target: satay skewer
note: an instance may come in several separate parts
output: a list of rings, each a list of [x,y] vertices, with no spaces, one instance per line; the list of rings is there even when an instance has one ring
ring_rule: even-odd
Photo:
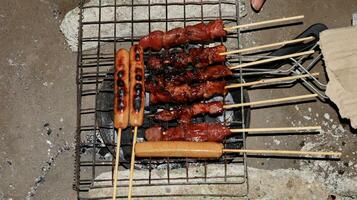
[[[308,41],[310,41],[316,38],[312,36],[307,37],[290,40],[288,40],[280,42],[268,44],[252,47],[235,50],[228,51],[220,53],[218,54],[222,56],[226,55],[242,53],[251,52],[256,50],[260,50],[269,48],[282,46],[290,44],[298,43]]]
[[[304,95],[279,98],[264,100],[249,102],[234,104],[224,104],[223,102],[217,101],[205,103],[196,103],[192,105],[184,107],[179,108],[174,110],[164,110],[149,116],[161,121],[169,121],[177,119],[181,122],[190,122],[193,117],[197,115],[204,114],[209,114],[213,115],[222,114],[225,109],[233,109],[241,107],[261,105],[269,105],[279,103],[299,100],[308,99],[312,98],[317,97],[317,94],[308,94]]]
[[[227,60],[226,56],[232,54],[251,52],[257,50],[267,49],[268,48],[297,43],[313,40],[315,38],[312,36],[308,37],[302,38],[280,42],[242,49],[227,51],[227,48],[223,45],[218,45],[213,47],[209,47],[203,48],[204,47],[196,48],[192,48],[187,52],[183,52],[172,54],[165,58],[160,58],[156,56],[152,56],[148,58],[147,67],[152,70],[161,70],[168,65],[170,65],[174,68],[178,69],[182,69],[186,68],[191,64],[197,68],[203,69],[204,68],[215,63],[221,63]]]
[[[224,87],[227,89],[229,89],[243,87],[260,85],[265,84],[271,83],[275,83],[287,81],[292,80],[305,78],[314,77],[319,75],[319,73],[310,73],[312,74],[307,74],[291,76],[276,78],[268,79],[264,79],[257,81],[243,83],[231,84]]]
[[[212,21],[206,24],[201,23],[194,25],[189,25],[185,27],[178,27],[174,29],[165,32],[157,30],[152,32],[147,35],[142,37],[139,42],[140,46],[144,49],[150,49],[155,51],[159,51],[163,48],[168,49],[177,46],[189,43],[205,42],[214,40],[215,39],[225,37],[228,35],[227,31],[232,31],[237,29],[257,26],[270,24],[274,23],[283,22],[300,19],[304,18],[304,16],[296,16],[294,17],[284,18],[252,23],[250,24],[241,25],[229,27],[225,27],[223,20],[220,19]]]
[[[321,126],[292,127],[280,127],[258,128],[231,128],[228,126],[221,123],[181,123],[174,127],[165,128],[161,126],[156,125],[149,128],[145,130],[145,139],[148,141],[183,141],[206,142],[222,142],[226,138],[231,136],[237,133],[247,133],[248,136],[265,135],[280,135],[282,136],[290,134],[315,134],[321,132]]]
[[[112,199],[114,200],[116,199],[117,185],[118,174],[120,149],[122,129],[128,128],[129,120],[129,92],[128,94],[129,88],[129,53],[124,49],[119,49],[116,53],[115,59],[114,76],[114,118],[113,123],[114,121],[114,127],[118,130],[117,133],[116,151],[114,173],[113,180],[113,188]]]
[[[165,158],[169,157],[196,158],[215,158],[217,159],[221,157],[223,153],[244,153],[256,155],[281,155],[286,156],[290,155],[303,156],[330,156],[339,158],[343,154],[340,152],[333,152],[311,151],[282,150],[264,150],[242,149],[224,149],[223,144],[214,142],[198,142],[176,141],[158,141],[156,142],[146,142],[138,143],[135,150],[137,157],[161,157]]]
[[[258,22],[251,23],[247,24],[237,25],[238,26],[224,27],[225,32],[226,31],[230,31],[238,29],[246,28],[250,27],[254,27],[264,25],[277,23],[289,21],[295,20],[299,20],[304,18],[304,15],[300,15],[298,16],[289,17],[285,18],[281,18],[269,20]]]
[[[231,70],[237,69],[241,68],[246,67],[257,65],[271,62],[275,61],[282,60],[290,58],[304,56],[312,54],[316,51],[313,50],[309,50],[311,51],[307,51],[296,53],[290,54],[282,56],[272,57],[273,58],[264,59],[256,61],[245,63],[230,67]]]

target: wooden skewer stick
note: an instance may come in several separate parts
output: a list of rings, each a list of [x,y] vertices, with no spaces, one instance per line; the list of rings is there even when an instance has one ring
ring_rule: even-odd
[[[253,102],[242,103],[236,104],[227,104],[223,106],[224,109],[228,109],[240,107],[249,106],[272,103],[275,103],[289,101],[303,99],[316,97],[318,95],[316,94],[307,94],[309,95],[304,95],[289,97],[273,99],[257,101]]]
[[[223,149],[223,152],[232,153],[239,153],[258,154],[270,154],[289,155],[307,155],[326,156],[334,156],[339,157],[343,154],[340,152],[321,152],[305,151],[301,151],[283,150],[257,150],[239,149]]]
[[[312,36],[308,37],[302,38],[297,39],[284,41],[275,43],[269,44],[253,47],[241,49],[229,51],[221,53],[218,54],[221,55],[225,55],[236,54],[245,52],[249,52],[251,51],[264,49],[281,46],[289,44],[298,43],[306,41],[309,41],[314,39],[316,39]]]
[[[250,24],[236,25],[238,26],[225,27],[224,30],[226,31],[230,31],[232,30],[245,28],[258,26],[270,24],[283,22],[302,19],[304,18],[304,15],[299,15],[301,16],[296,16],[284,18],[275,19],[271,20],[264,21],[251,23]]]
[[[132,196],[132,190],[133,180],[134,172],[135,156],[135,148],[137,136],[137,132],[138,128],[136,125],[134,128],[133,142],[132,147],[131,161],[130,166],[130,171],[129,186],[128,199],[130,200]]]
[[[113,192],[112,199],[115,200],[116,198],[117,187],[118,171],[119,163],[120,149],[121,137],[122,129],[120,128],[118,128],[117,138],[116,151],[115,163],[114,174],[114,181]]]
[[[261,64],[272,62],[274,61],[287,59],[289,58],[303,56],[312,54],[316,51],[312,50],[311,50],[309,51],[301,52],[287,55],[274,57],[272,58],[264,59],[252,62],[242,64],[230,67],[231,70],[237,69],[250,66]]]
[[[294,131],[306,131],[317,130],[321,130],[321,126],[308,126],[306,127],[287,127],[269,128],[254,128],[236,129],[231,129],[229,130],[233,133],[250,132],[277,132]]]
[[[309,74],[300,75],[284,77],[279,78],[265,79],[257,81],[244,83],[231,84],[226,86],[225,88],[228,89],[243,87],[247,86],[251,86],[263,84],[278,82],[288,81],[289,80],[293,80],[297,79],[310,77],[313,76],[317,76],[320,74],[318,73],[313,73]]]

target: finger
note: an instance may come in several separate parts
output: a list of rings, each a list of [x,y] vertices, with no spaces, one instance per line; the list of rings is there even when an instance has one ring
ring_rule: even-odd
[[[265,2],[265,0],[251,0],[251,4],[252,8],[256,11],[260,11],[262,7]]]

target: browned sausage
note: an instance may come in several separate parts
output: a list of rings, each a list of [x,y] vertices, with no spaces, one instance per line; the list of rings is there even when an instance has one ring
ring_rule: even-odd
[[[123,49],[119,49],[116,54],[115,64],[114,77],[114,124],[115,128],[119,128],[124,129],[128,126],[129,118],[129,54],[127,50]]]
[[[162,141],[157,142],[149,142],[137,143],[135,147],[135,155],[138,157],[178,157],[201,158],[218,158],[222,156],[223,150],[223,146],[221,143],[209,142],[196,142],[176,141],[172,142]]]
[[[145,81],[144,71],[143,50],[141,46],[137,45],[133,45],[130,50],[130,110],[129,121],[131,126],[136,127],[143,125],[144,113],[145,93],[145,89],[144,85]]]

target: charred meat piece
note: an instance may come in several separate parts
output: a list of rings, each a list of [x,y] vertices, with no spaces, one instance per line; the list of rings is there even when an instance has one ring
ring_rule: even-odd
[[[192,59],[192,62],[195,67],[200,68],[205,67],[214,63],[220,63],[225,62],[226,58],[226,56],[222,56],[218,54],[221,53],[228,51],[224,45],[219,45],[214,47],[208,48],[202,48],[204,47],[198,48],[194,48],[190,50],[190,55]]]
[[[161,75],[155,76],[152,80],[148,80],[146,81],[146,85],[147,91],[149,91],[150,92],[152,88],[159,88],[164,89],[169,85],[174,85],[189,84],[195,82],[199,82],[219,79],[233,75],[232,71],[227,67],[222,65],[218,65],[216,66],[210,66],[206,68],[203,69],[199,69],[195,71],[187,71],[181,74],[169,75]]]
[[[175,75],[171,77],[170,78],[170,82],[172,82],[177,85],[184,83],[189,83],[202,81],[213,80],[226,77],[233,75],[232,71],[227,67],[223,65],[218,65],[216,66],[212,66],[202,69],[200,69],[196,71],[189,71],[184,73],[180,75]]]
[[[198,84],[194,86],[192,86],[185,84],[179,86],[171,84],[165,87],[165,91],[157,88],[151,88],[150,102],[154,104],[161,103],[184,103],[191,102],[204,99],[208,99],[216,95],[222,95],[222,96],[226,95],[227,91],[225,88],[227,82],[223,81],[206,81],[208,82]]]
[[[166,129],[159,126],[155,126],[150,128],[145,131],[145,136],[146,140],[151,141],[183,141],[206,142],[222,142],[225,137],[230,135],[231,133],[229,128],[219,123],[194,123],[196,124],[191,123],[181,124],[179,126]]]
[[[224,29],[224,25],[222,20],[214,20],[207,24],[201,23],[194,25],[190,25],[184,28],[176,28],[169,31],[168,32],[156,31],[151,32],[149,35],[145,36],[140,39],[139,43],[144,50],[149,48],[155,51],[159,51],[163,48],[169,49],[169,48],[187,43],[193,43],[210,41],[220,37],[224,37],[228,34]]]
[[[183,28],[176,28],[171,30],[167,32],[166,32],[163,38],[163,46],[165,49],[169,49],[171,47],[177,46],[189,42],[189,41],[185,34],[185,29]]]
[[[151,70],[164,70],[165,66],[170,66],[176,69],[183,69],[187,68],[191,64],[198,68],[202,68],[215,63],[221,63],[226,61],[226,56],[218,54],[228,51],[224,45],[218,45],[218,46],[206,48],[201,47],[199,48],[193,48],[189,50],[189,53],[182,52],[170,54],[167,58],[161,58],[157,56],[153,56],[149,57],[147,63],[147,67]]]
[[[182,123],[186,123],[190,122],[193,117],[202,114],[212,114],[210,115],[222,114],[224,110],[223,108],[223,104],[224,103],[216,101],[218,102],[201,103],[197,103],[190,106],[182,107],[178,109],[172,110],[164,110],[155,114],[154,118],[161,121],[170,121],[176,119],[177,119]]]

